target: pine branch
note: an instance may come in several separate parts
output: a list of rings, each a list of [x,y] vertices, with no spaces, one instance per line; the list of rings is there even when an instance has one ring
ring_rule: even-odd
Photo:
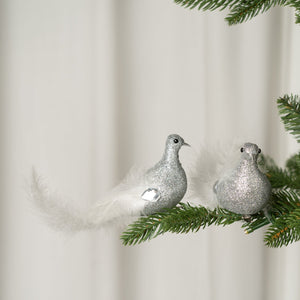
[[[210,225],[220,225],[222,226],[229,225],[235,222],[243,220],[242,216],[220,208],[213,210],[209,210],[201,206],[195,207],[188,204],[181,203],[180,205],[174,208],[166,210],[165,212],[151,215],[146,217],[142,217],[128,227],[121,237],[124,245],[133,245],[147,241],[167,232],[176,233],[181,233],[196,232]],[[247,235],[264,226],[270,224],[271,220],[276,224],[281,224],[277,219],[288,214],[297,207],[298,207],[299,201],[293,199],[286,203],[285,198],[294,192],[283,191],[285,192],[276,192],[272,194],[268,219],[263,213],[254,214],[250,222],[244,222],[242,227]],[[276,228],[276,234],[279,229]]]
[[[121,237],[124,245],[133,245],[147,241],[167,232],[176,233],[181,233],[196,232],[200,229],[212,225],[229,225],[235,222],[243,220],[242,216],[220,208],[211,211],[202,206],[194,207],[189,204],[182,203],[178,206],[160,213],[154,214],[146,217],[142,217],[128,227]],[[276,191],[272,193],[270,204],[268,217],[261,213],[253,215],[251,222],[244,222],[242,226],[247,234],[251,233],[260,228],[272,223],[267,232],[265,239],[266,245],[272,247],[280,247],[300,239],[300,211],[299,190],[284,190]]]
[[[147,241],[167,232],[176,233],[181,233],[196,232],[200,229],[212,225],[229,225],[235,222],[243,220],[242,216],[220,208],[211,211],[202,206],[194,207],[189,204],[182,204],[178,206],[160,213],[154,214],[146,217],[142,217],[128,227],[121,237],[124,245],[133,245]],[[280,247],[300,239],[300,211],[299,190],[281,190],[272,193],[268,217],[261,213],[253,215],[251,222],[244,222],[242,226],[247,234],[251,233],[260,228],[272,223],[265,237],[265,244],[271,247]]]
[[[285,4],[286,0],[254,0],[246,1],[248,0],[245,0],[241,1],[231,8],[229,15],[225,18],[229,25],[233,25],[235,24],[242,23],[256,16],[260,13],[264,13],[265,12],[271,8],[277,5],[281,5],[281,6]]]
[[[283,122],[286,130],[295,136],[296,139],[299,144],[300,140],[300,100],[298,95],[292,95],[290,96],[286,95],[283,97],[278,99],[277,102],[280,115]]]
[[[225,20],[231,25],[242,23],[251,19],[261,13],[265,12],[271,8],[278,5],[283,7],[286,6],[295,8],[296,12],[296,17],[295,22],[296,24],[300,23],[300,0],[174,0],[175,3],[180,5],[186,8],[202,10],[204,11],[207,10],[213,11],[217,9],[221,11],[228,7],[229,13]]]
[[[300,226],[298,225],[299,228],[291,227],[286,224],[287,223],[284,218],[282,218],[277,221],[275,225],[270,226],[266,234],[266,236],[264,240],[267,246],[276,248],[289,245],[289,244],[300,240]]]
[[[204,228],[213,224],[225,226],[233,223],[237,221],[242,220],[242,216],[225,210],[225,209],[218,208],[212,211],[201,206],[195,207],[188,204],[181,203],[179,206],[165,211],[161,213],[157,213],[146,217],[142,217],[128,227],[128,229],[122,234],[121,238],[124,245],[132,245],[146,241],[156,237],[166,232],[179,233],[197,232],[199,229]]]
[[[300,0],[288,0],[286,4],[286,6],[288,6],[296,9],[296,17],[298,13],[299,15],[300,5]],[[297,20],[296,21],[297,23]]]
[[[289,158],[286,163],[286,169],[290,176],[291,176],[292,182],[289,186],[291,188],[300,190],[300,153],[298,153]]]
[[[292,176],[296,179],[300,176],[300,153],[298,153],[289,158],[286,163],[286,168]]]
[[[300,24],[300,9],[297,9],[295,15],[295,22],[296,24]]]
[[[300,240],[300,211],[299,190],[284,190],[286,191],[281,191],[276,194],[277,198],[277,202],[281,208],[278,212],[279,214],[278,216],[271,225],[268,229],[264,240],[267,246],[272,247],[280,247],[284,245],[286,246],[291,243]]]
[[[230,8],[231,7],[239,2],[241,0],[174,0],[175,3],[180,5],[186,8],[194,9],[194,8],[205,11],[206,10],[210,10],[212,11],[217,9],[222,10],[228,7]]]
[[[294,172],[298,172],[298,166],[300,171],[300,156],[296,157],[292,157],[287,163],[288,165],[286,169],[279,168],[275,163],[274,160],[269,157],[262,154],[260,158],[259,165],[264,169],[273,189],[284,189],[289,188],[296,189],[300,189],[300,172],[296,176]],[[299,166],[298,163],[298,157],[299,159]]]
[[[243,220],[243,215],[236,214],[221,208],[217,208],[213,210],[206,209],[205,207],[199,206],[195,207],[188,204],[181,203],[179,206],[165,211],[161,213],[157,213],[146,217],[142,217],[128,227],[128,228],[121,236],[124,245],[135,245],[147,241],[167,232],[176,233],[181,233],[196,232],[200,229],[212,225],[220,225],[222,226],[229,225],[235,222]],[[245,222],[241,227],[245,229],[245,233],[251,233],[260,228],[270,223],[269,219],[261,213],[259,213],[252,216],[251,222]],[[273,201],[276,204],[270,212],[271,219],[275,218],[277,215],[281,215],[280,206],[281,205],[275,194]]]

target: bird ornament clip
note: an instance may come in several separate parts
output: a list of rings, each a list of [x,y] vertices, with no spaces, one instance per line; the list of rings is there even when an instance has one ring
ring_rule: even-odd
[[[267,208],[271,193],[271,185],[266,175],[259,169],[257,160],[261,150],[256,144],[250,143],[245,143],[240,149],[240,157],[238,157],[238,147],[232,143],[231,145],[224,145],[216,147],[203,147],[195,162],[195,166],[191,180],[191,188],[190,197],[191,201],[195,201],[210,209],[214,209],[218,206],[226,209],[232,212],[243,215],[244,220],[251,220],[251,215],[263,211],[268,218],[268,213]]]
[[[179,160],[179,151],[182,146],[189,146],[182,137],[176,134],[171,134],[167,138],[164,152],[161,160],[152,167],[146,171],[132,170],[125,179],[108,194],[106,198],[98,202],[86,212],[77,211],[67,203],[63,202],[58,196],[49,193],[34,171],[31,183],[31,198],[42,213],[50,225],[55,228],[67,232],[75,232],[90,229],[97,229],[109,225],[117,223],[122,223],[129,218],[136,216],[149,215],[161,211],[166,208],[171,208],[177,205],[181,201],[185,194],[187,189],[187,179],[186,174]]]

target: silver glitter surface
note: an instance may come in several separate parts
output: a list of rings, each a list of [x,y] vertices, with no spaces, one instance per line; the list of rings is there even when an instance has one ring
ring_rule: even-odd
[[[171,208],[177,205],[181,201],[185,194],[187,189],[187,180],[185,172],[180,163],[178,153],[180,149],[183,145],[187,145],[179,135],[173,134],[168,136],[164,154],[161,160],[152,168],[148,170],[145,176],[145,179],[149,185],[149,188],[157,189],[160,193],[160,197],[156,202],[150,201],[147,203],[143,212],[144,215],[149,215],[160,211],[166,208]]]
[[[269,200],[271,191],[271,186],[269,181],[265,175],[259,169],[257,163],[257,158],[260,152],[260,150],[256,144],[249,143],[245,143],[241,150],[241,157],[237,166],[231,170],[227,171],[221,179],[217,181],[214,187],[214,191],[216,194],[220,206],[232,212],[244,215],[251,215],[256,213],[265,208]]]

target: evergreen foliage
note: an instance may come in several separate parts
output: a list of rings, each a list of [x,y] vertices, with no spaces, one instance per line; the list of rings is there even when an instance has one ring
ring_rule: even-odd
[[[295,23],[298,24],[300,23],[300,8],[298,8],[296,9],[295,18]]]
[[[242,215],[235,214],[224,209],[218,208],[212,211],[201,206],[195,207],[189,204],[181,203],[178,206],[171,209],[167,209],[163,212],[140,218],[135,222],[129,226],[128,230],[124,232],[121,238],[126,246],[146,241],[158,236],[166,232],[179,233],[197,232],[200,229],[212,225],[223,225],[223,226],[231,224],[242,219]]]
[[[277,212],[278,216],[269,227],[266,233],[264,240],[267,246],[274,247],[280,247],[284,245],[286,246],[291,243],[300,240],[300,209],[299,194],[297,190],[283,190],[276,193],[278,208],[280,208]]]
[[[255,0],[247,1],[245,0],[240,2],[231,8],[229,14],[225,19],[228,23],[230,25],[239,24],[237,23],[242,23],[256,16],[260,13],[264,13],[272,7],[276,5],[281,5],[286,1],[282,0],[277,0],[273,1],[269,0],[270,1]]]
[[[212,11],[218,9],[223,11],[226,7],[229,11],[229,14],[225,19],[228,23],[230,25],[241,23],[253,18],[259,14],[267,11],[274,6],[291,7],[295,8],[296,12],[296,18],[295,22],[300,24],[300,0],[174,0],[174,2],[187,8],[193,9],[195,8],[199,10],[208,10]]]
[[[181,233],[196,232],[208,226],[215,225],[225,226],[237,222],[242,222],[241,225],[245,232],[249,234],[262,227],[269,225],[265,235],[265,244],[270,247],[277,247],[286,246],[293,242],[300,240],[300,152],[287,159],[285,168],[279,168],[272,159],[266,156],[262,156],[260,163],[264,168],[272,186],[272,193],[268,209],[268,215],[266,216],[262,213],[253,215],[251,221],[245,221],[242,216],[220,208],[214,210],[210,210],[200,206],[194,206],[182,203],[176,207],[146,217],[142,217],[128,227],[128,229],[122,234],[121,239],[125,245],[132,245],[149,240],[167,232],[176,233]],[[294,135],[299,143],[300,137],[300,100],[298,96],[285,96],[277,100],[279,112],[287,131]]]
[[[299,96],[295,95],[297,96],[291,95],[292,96],[285,95],[284,97],[280,98],[277,100],[279,112],[281,116],[281,118],[284,124],[287,131],[294,135],[297,141],[300,142],[300,107]]]

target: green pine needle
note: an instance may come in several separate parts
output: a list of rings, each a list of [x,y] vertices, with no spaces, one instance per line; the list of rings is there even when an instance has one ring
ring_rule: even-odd
[[[261,13],[263,13],[275,6],[287,6],[292,7],[296,9],[296,24],[300,23],[300,0],[174,0],[175,3],[180,5],[186,8],[202,10],[204,11],[207,10],[213,11],[217,9],[222,10],[226,8],[229,9],[229,14],[225,19],[229,25],[232,25],[244,22],[251,19]]]
[[[260,13],[264,13],[265,12],[271,8],[277,5],[284,5],[286,1],[286,0],[252,0],[243,0],[245,1],[241,1],[231,8],[229,15],[224,19],[227,21],[229,25],[232,25],[245,22],[246,21],[251,19],[256,16]]]
[[[300,142],[300,100],[298,95],[292,95],[290,96],[286,95],[283,97],[278,99],[277,102],[280,115],[283,122],[286,130],[295,136],[297,142]]]
[[[284,245],[286,246],[291,243],[300,240],[300,211],[299,190],[285,190],[277,193],[278,200],[278,204],[281,205],[280,213],[278,216],[268,229],[265,236],[264,240],[267,246],[272,247],[280,247]]]
[[[273,159],[269,157],[262,154],[260,157],[259,164],[262,169],[264,169],[273,189],[281,189],[285,188],[300,189],[300,153],[293,156],[287,161],[286,165],[286,169],[283,169],[277,166]]]
[[[295,179],[297,179],[300,174],[300,153],[298,153],[289,158],[286,163],[286,167],[288,171],[293,177]]]
[[[286,169],[288,174],[289,174],[291,181],[289,185],[290,188],[295,189],[299,189],[300,191],[300,153],[298,153],[289,158],[286,163]]]
[[[194,8],[205,11],[206,10],[210,10],[212,11],[217,9],[222,10],[226,8],[226,7],[230,7],[238,3],[240,1],[238,0],[174,0],[175,3],[180,5],[186,8],[194,9]]]
[[[300,0],[289,0],[288,2],[288,6],[295,8],[296,12],[295,10],[295,23],[298,24],[300,23]]]
[[[296,9],[296,18],[298,14],[299,16],[300,8],[300,0],[288,0],[286,4],[286,6],[292,7]]]
[[[242,220],[242,216],[225,210],[225,209],[218,208],[212,211],[201,206],[195,207],[188,204],[181,203],[181,204],[174,208],[168,209],[161,213],[157,213],[146,217],[142,217],[128,227],[128,229],[122,234],[121,238],[124,245],[134,245],[149,240],[167,232],[180,233],[197,232],[197,231],[213,224],[225,226],[233,223],[237,221]]]
[[[217,225],[222,226],[229,225],[235,222],[243,220],[242,216],[228,211],[224,209],[218,208],[214,210],[209,210],[201,206],[194,207],[189,204],[182,203],[176,207],[163,212],[144,217],[142,217],[128,227],[121,237],[124,245],[133,245],[148,241],[158,236],[167,232],[176,233],[181,233],[196,232],[210,225]],[[251,222],[244,222],[242,225],[246,234],[251,233],[260,228],[272,223],[266,235],[265,240],[267,246],[274,247],[279,247],[283,245],[287,245],[293,241],[299,240],[300,234],[300,205],[298,192],[291,190],[273,192],[268,218],[261,213],[252,216]]]
[[[300,24],[300,9],[297,9],[295,15],[295,22],[296,24]]]
[[[270,226],[266,234],[266,236],[264,240],[266,245],[270,247],[279,248],[277,247],[287,246],[292,243],[300,240],[300,235],[299,228],[297,229],[294,227],[289,227],[286,223],[284,219],[281,219],[276,222],[276,225],[274,225]]]

